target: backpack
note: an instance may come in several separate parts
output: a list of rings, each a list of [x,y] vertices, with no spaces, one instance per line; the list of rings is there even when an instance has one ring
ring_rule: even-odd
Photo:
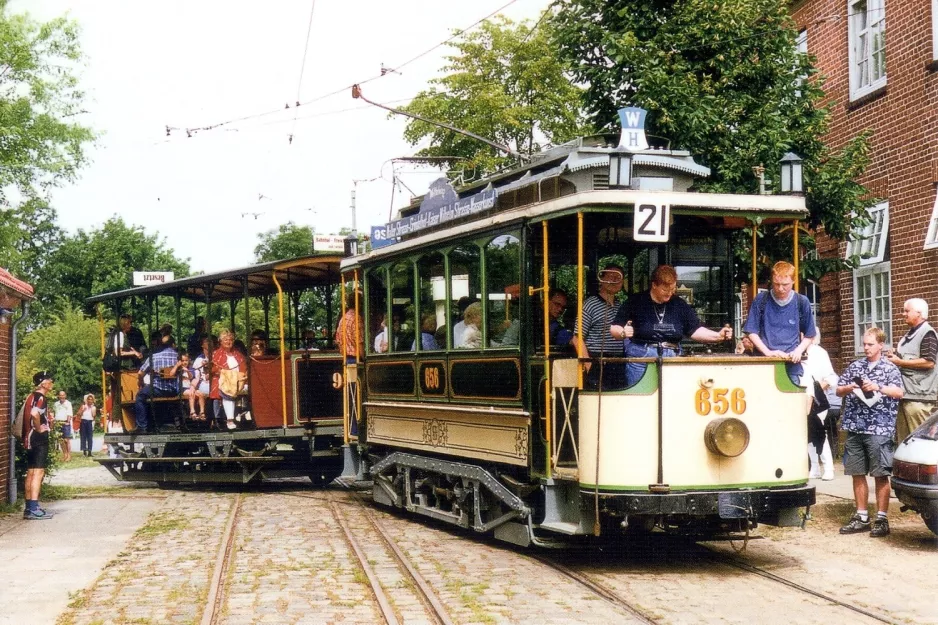
[[[102,360],[102,367],[105,372],[113,373],[120,370],[120,359],[116,352],[116,343],[118,334],[116,330],[112,330],[107,339],[105,353]]]
[[[23,433],[25,418],[25,410],[27,401],[24,401],[13,422],[12,429],[12,433],[16,440],[22,443],[23,441]]]

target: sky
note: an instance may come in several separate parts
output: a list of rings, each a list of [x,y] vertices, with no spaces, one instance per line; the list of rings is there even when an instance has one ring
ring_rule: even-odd
[[[79,75],[87,98],[82,122],[102,135],[88,151],[92,163],[81,170],[77,181],[53,192],[52,203],[66,232],[95,229],[114,214],[164,238],[166,244],[196,272],[210,272],[252,264],[259,235],[289,221],[327,235],[352,226],[351,192],[357,190],[357,229],[362,232],[387,221],[392,210],[407,204],[412,194],[403,186],[393,191],[391,158],[412,155],[417,149],[402,139],[405,120],[352,99],[348,86],[380,75],[382,66],[396,68],[497,10],[514,20],[536,20],[550,0],[477,0],[471,3],[440,0],[273,0],[263,3],[240,0],[165,0],[156,4],[121,0],[12,0],[8,9],[43,21],[66,14],[81,26],[80,44],[87,60]],[[401,68],[361,86],[366,98],[399,107],[426,87],[442,66],[449,48],[442,45]],[[419,195],[439,174],[398,163],[402,183]],[[185,129],[217,125],[221,126],[187,135]]]

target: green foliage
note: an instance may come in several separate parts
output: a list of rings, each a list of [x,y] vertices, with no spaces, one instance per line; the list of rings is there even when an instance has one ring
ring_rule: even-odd
[[[758,190],[758,179],[752,167],[764,164],[768,180],[777,180],[777,162],[789,150],[803,157],[807,200],[811,213],[807,223],[812,229],[822,225],[829,234],[842,239],[854,225],[863,224],[872,201],[864,198],[865,190],[854,182],[868,163],[865,134],[835,153],[822,143],[831,111],[821,103],[824,96],[812,57],[795,51],[796,26],[790,16],[790,3],[784,0],[566,0],[552,20],[561,54],[578,82],[586,84],[584,104],[596,127],[611,127],[617,123],[616,109],[631,104],[648,109],[647,130],[653,135],[669,138],[675,147],[690,150],[697,160],[712,169],[711,177],[699,185],[701,191],[751,193]]]
[[[78,87],[77,71],[83,59],[78,43],[78,28],[75,22],[60,17],[45,23],[36,22],[26,14],[10,15],[6,0],[0,1],[0,123],[4,139],[0,148],[0,203],[8,205],[8,192],[15,188],[23,198],[32,199],[44,196],[49,188],[74,179],[77,171],[86,161],[84,145],[96,137],[91,130],[68,119],[82,112],[84,94]]]
[[[75,235],[66,238],[48,257],[39,294],[40,299],[52,300],[63,297],[66,307],[83,306],[86,298],[96,294],[132,288],[132,271],[174,271],[177,278],[187,276],[189,272],[188,259],[181,261],[157,234],[149,234],[140,226],[126,224],[121,217],[114,216],[98,228],[87,231],[79,229]],[[104,316],[108,321],[117,317],[110,312]],[[143,319],[143,307],[136,312],[138,318]],[[168,312],[160,318],[168,320]]]
[[[17,389],[26,389],[20,397],[33,388],[32,377],[36,371],[45,370],[50,371],[54,377],[56,390],[64,390],[75,407],[80,402],[80,398],[90,392],[101,398],[100,335],[96,320],[85,318],[79,310],[66,309],[49,324],[25,334],[22,338],[22,347],[18,355],[17,368]]]
[[[310,255],[313,251],[313,241],[314,229],[309,226],[299,226],[291,221],[281,225],[275,230],[271,230],[257,234],[260,243],[254,249],[255,259],[259,263]]]
[[[6,0],[0,0],[0,135],[3,139],[0,143],[0,264],[23,279],[39,287],[47,255],[62,235],[56,223],[56,213],[48,204],[49,190],[75,179],[77,171],[86,163],[85,146],[95,138],[93,131],[70,119],[81,112],[84,95],[78,88],[78,71],[83,60],[78,41],[76,24],[61,17],[42,24],[24,14],[9,14]],[[41,312],[44,301],[39,301],[36,312]]]
[[[527,23],[515,24],[503,16],[483,23],[479,29],[448,44],[456,50],[442,69],[443,76],[430,81],[432,86],[419,94],[402,110],[469,131],[523,153],[539,152],[547,144],[561,143],[586,133],[580,110],[580,89],[565,76],[551,41],[550,29],[544,25],[533,32]],[[511,161],[506,155],[476,140],[418,120],[410,120],[403,136],[412,144],[429,141],[430,146],[417,152],[418,156],[449,156],[462,157],[445,162],[455,176],[466,180],[491,172]]]

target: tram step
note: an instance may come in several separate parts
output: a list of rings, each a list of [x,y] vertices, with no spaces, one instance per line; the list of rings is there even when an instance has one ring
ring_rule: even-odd
[[[537,525],[538,529],[544,529],[563,534],[572,535],[581,534],[580,525],[576,523],[566,522],[548,522]]]

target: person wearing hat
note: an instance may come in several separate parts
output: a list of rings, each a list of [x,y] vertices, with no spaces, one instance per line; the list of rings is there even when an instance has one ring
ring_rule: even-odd
[[[24,493],[26,504],[23,518],[27,520],[39,520],[50,519],[54,514],[39,507],[39,498],[41,486],[48,461],[50,425],[47,416],[47,396],[53,390],[53,378],[47,371],[40,371],[33,376],[35,390],[27,397],[24,414],[29,416],[23,421],[23,444],[26,450],[27,468]]]

